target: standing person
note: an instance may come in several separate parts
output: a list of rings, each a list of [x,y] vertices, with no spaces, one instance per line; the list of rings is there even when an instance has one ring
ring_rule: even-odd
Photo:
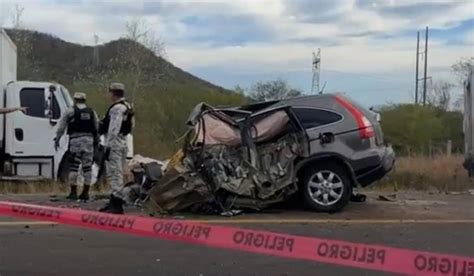
[[[114,213],[119,214],[123,214],[123,205],[127,197],[122,191],[123,185],[123,173],[126,161],[128,147],[127,146],[126,136],[131,133],[134,125],[134,113],[131,104],[126,101],[125,96],[125,86],[121,83],[110,83],[109,91],[112,103],[100,125],[100,133],[105,135],[105,154],[107,179],[111,187],[112,192],[110,200],[107,205],[99,210],[102,212]]]
[[[59,143],[66,130],[69,137],[70,168],[68,181],[72,189],[66,199],[74,200],[78,199],[86,201],[89,200],[89,191],[92,180],[92,169],[94,146],[97,140],[98,134],[98,121],[96,112],[91,108],[86,105],[86,93],[76,92],[74,95],[74,106],[67,111],[60,121],[56,136],[54,140],[56,151],[59,147]],[[84,178],[84,186],[81,194],[77,197],[77,178],[81,164]]]

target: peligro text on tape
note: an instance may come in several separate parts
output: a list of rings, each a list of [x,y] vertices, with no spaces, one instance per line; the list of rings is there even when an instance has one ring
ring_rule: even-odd
[[[135,219],[128,217],[123,216],[123,217],[110,216],[106,216],[98,214],[85,214],[81,215],[81,221],[86,224],[101,226],[107,226],[111,227],[124,228],[133,229],[134,223],[135,223]]]
[[[366,263],[378,263],[382,265],[385,263],[386,249],[376,249],[372,247],[368,246],[360,246],[356,247],[345,245],[332,244],[325,242],[321,242],[317,247],[317,255],[323,258],[330,258],[346,260],[351,260],[355,262]]]
[[[293,238],[289,238],[283,235],[275,234],[271,234],[255,233],[252,231],[238,230],[234,232],[232,240],[237,245],[242,245],[255,248],[263,248],[271,250],[284,251],[292,252],[295,240]]]
[[[309,260],[324,263],[411,275],[439,275],[462,276],[474,276],[474,258],[418,251],[384,246],[364,244],[333,240],[299,236],[256,230],[227,227],[216,225],[210,225],[189,221],[162,219],[125,215],[113,215],[84,210],[59,208],[0,201],[0,215],[19,217],[48,221],[94,229],[119,232],[143,236],[202,244],[210,247],[230,249],[296,259]]]
[[[42,207],[26,206],[22,206],[12,205],[11,208],[13,213],[23,214],[27,214],[33,216],[41,217],[46,219],[49,218],[59,218],[62,212],[59,210],[51,209],[47,209]]]
[[[153,229],[154,233],[158,234],[167,235],[173,235],[177,237],[182,237],[198,239],[208,239],[211,231],[211,227],[204,225],[189,225],[184,223],[178,222],[166,222],[158,221],[153,225]]]

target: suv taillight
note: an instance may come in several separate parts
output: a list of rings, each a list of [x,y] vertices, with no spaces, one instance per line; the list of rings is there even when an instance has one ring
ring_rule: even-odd
[[[347,110],[352,114],[357,123],[359,131],[360,137],[363,139],[367,139],[375,136],[374,128],[373,127],[370,121],[352,104],[348,101],[342,97],[336,95],[336,99],[339,104],[340,104]]]

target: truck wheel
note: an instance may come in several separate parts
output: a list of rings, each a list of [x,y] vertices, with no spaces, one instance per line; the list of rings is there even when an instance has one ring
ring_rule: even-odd
[[[314,166],[310,167],[305,171],[303,179],[303,193],[305,206],[310,209],[315,211],[333,213],[341,210],[349,203],[352,192],[352,183],[345,169],[340,165],[333,163],[329,163],[325,164],[317,164]]]

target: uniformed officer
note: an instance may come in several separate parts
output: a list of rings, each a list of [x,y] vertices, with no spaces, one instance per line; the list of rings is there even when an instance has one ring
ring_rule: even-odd
[[[92,180],[92,169],[94,146],[98,137],[98,121],[96,112],[91,108],[86,105],[86,93],[76,92],[74,95],[74,106],[69,109],[60,121],[55,140],[55,149],[57,150],[59,146],[59,142],[66,130],[69,138],[70,170],[68,180],[71,187],[70,193],[66,198],[73,200],[79,199],[85,201],[89,200],[89,191]],[[81,194],[77,197],[77,178],[81,164],[84,178],[84,186]]]
[[[116,213],[123,213],[123,209],[122,205],[126,201],[127,195],[123,193],[123,174],[126,163],[127,151],[127,145],[126,136],[132,131],[134,124],[134,113],[131,104],[126,101],[125,97],[125,86],[121,83],[110,83],[109,91],[112,103],[100,125],[100,133],[105,134],[106,162],[106,168],[107,178],[112,190],[110,202],[103,208],[99,210],[103,212]]]

